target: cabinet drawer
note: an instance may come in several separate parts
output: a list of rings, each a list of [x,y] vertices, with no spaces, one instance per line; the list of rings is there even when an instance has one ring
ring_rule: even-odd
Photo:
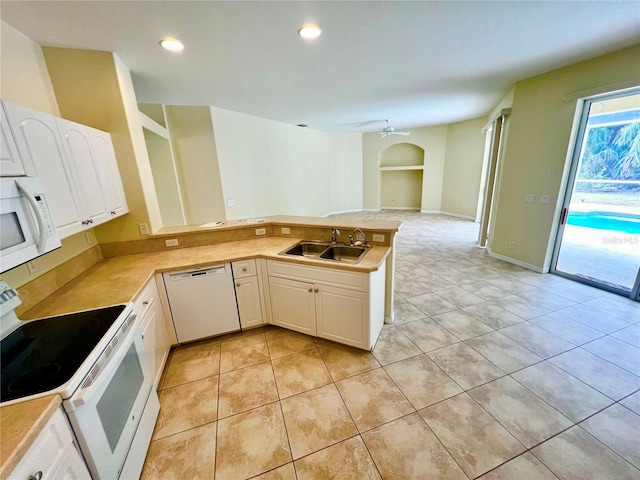
[[[257,274],[256,265],[255,259],[232,262],[232,266],[233,274],[235,279],[258,275]]]
[[[152,277],[134,301],[134,313],[139,316],[145,315],[145,313],[152,305],[157,299],[158,295],[155,279]]]
[[[271,260],[267,262],[268,275],[286,277],[308,282],[319,283],[340,286],[364,292],[368,292],[368,275],[366,274],[330,268],[315,267]]]
[[[51,474],[63,458],[65,454],[67,447],[71,445],[73,440],[67,421],[59,408],[40,433],[27,452],[10,476],[11,479],[26,479],[40,471],[43,479],[52,478]]]

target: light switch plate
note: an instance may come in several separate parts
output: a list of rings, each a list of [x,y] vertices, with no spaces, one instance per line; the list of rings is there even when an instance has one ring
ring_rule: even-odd
[[[283,234],[287,234],[287,235],[291,233],[289,227],[281,227],[281,233]]]
[[[541,195],[539,201],[539,203],[544,204],[549,204],[550,202],[550,195]]]
[[[165,244],[167,247],[174,246],[178,246],[179,244],[178,239],[167,239],[166,241],[165,239]]]
[[[258,235],[265,235],[266,233],[266,229],[264,228],[260,228],[255,230],[257,236]]]
[[[535,201],[535,194],[526,194],[525,197],[525,202],[528,203],[534,203]]]
[[[385,240],[385,235],[381,234],[373,234],[373,238],[372,236],[373,241],[383,243]]]

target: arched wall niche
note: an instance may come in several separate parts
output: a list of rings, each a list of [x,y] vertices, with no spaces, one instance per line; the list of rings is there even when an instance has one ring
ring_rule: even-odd
[[[422,198],[424,167],[424,149],[412,143],[405,142],[392,145],[379,152],[379,174],[380,202],[379,209],[401,209],[420,210],[422,205]]]

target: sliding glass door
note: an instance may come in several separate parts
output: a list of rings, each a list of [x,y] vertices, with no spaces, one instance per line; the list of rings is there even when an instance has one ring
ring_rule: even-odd
[[[552,272],[634,298],[638,296],[640,272],[640,90],[636,89],[585,100],[580,122],[560,225],[552,265]]]

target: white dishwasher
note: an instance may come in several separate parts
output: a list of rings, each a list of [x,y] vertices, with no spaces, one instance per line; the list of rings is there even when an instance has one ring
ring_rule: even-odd
[[[178,342],[182,343],[234,331],[240,330],[240,325],[232,273],[230,263],[174,272],[166,272],[163,276]]]

